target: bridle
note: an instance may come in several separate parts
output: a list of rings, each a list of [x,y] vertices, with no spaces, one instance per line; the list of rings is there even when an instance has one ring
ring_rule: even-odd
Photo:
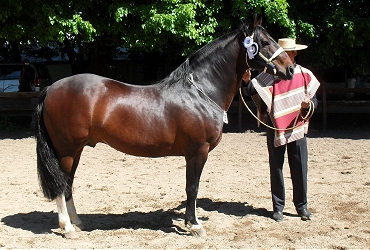
[[[276,70],[275,66],[272,62],[275,58],[279,56],[283,51],[284,53],[284,49],[283,48],[279,46],[278,50],[276,50],[274,54],[269,58],[271,59],[267,59],[263,54],[259,52],[259,56],[265,61],[266,65],[264,69],[265,74],[267,70],[268,65],[271,68],[274,73],[275,74],[276,74]]]
[[[254,59],[260,63],[260,64],[265,66],[263,71],[265,74],[269,67],[276,75],[276,70],[275,65],[271,62],[280,55],[285,50],[279,45],[279,47],[273,54],[269,59],[262,54],[259,49],[258,44],[254,40],[254,32],[248,37],[244,32],[245,38],[243,44],[246,49],[246,63],[249,70],[253,69],[248,63],[248,59]],[[262,121],[251,111],[243,97],[242,92],[242,87],[240,84],[239,92],[241,98],[245,106],[255,119],[257,119],[260,123],[269,128],[274,130],[285,131],[294,129],[301,126],[308,120],[312,117],[314,110],[314,104],[310,99],[309,103],[309,107],[307,113],[303,116],[301,112],[298,112],[292,127],[285,129],[280,129],[270,126]],[[301,122],[297,123],[299,116],[302,120]]]
[[[252,59],[256,56],[255,60],[260,61],[262,65],[266,65],[265,66],[264,72],[266,72],[269,66],[275,75],[276,73],[275,65],[272,62],[275,58],[279,56],[283,51],[284,53],[284,49],[279,46],[278,50],[268,59],[259,51],[258,45],[253,39],[254,35],[254,31],[250,36],[247,36],[244,32],[245,38],[243,42],[244,46],[247,50],[246,55],[246,63],[248,67],[248,69],[252,69],[253,68],[249,66],[248,62],[248,58]],[[223,122],[227,124],[228,123],[227,112],[223,109],[215,102],[195,84],[192,73],[189,73],[189,75],[187,79],[191,85],[192,85],[201,93],[211,102],[218,108],[223,111]],[[244,102],[247,108],[250,110],[247,106],[245,102]],[[187,65],[189,63],[188,59],[187,61]],[[252,115],[255,115],[252,113],[251,111]],[[240,89],[241,91],[241,86]]]
[[[285,50],[280,46],[278,45],[279,47],[269,59],[262,54],[259,49],[258,45],[254,40],[254,31],[250,36],[244,35],[246,36],[243,42],[243,44],[246,49],[246,61],[248,68],[248,69],[252,69],[248,63],[248,59],[251,59],[250,60],[255,58],[256,61],[260,61],[260,64],[265,66],[264,71],[262,72],[266,72],[269,67],[276,75],[276,70],[275,65],[271,62],[275,59]]]

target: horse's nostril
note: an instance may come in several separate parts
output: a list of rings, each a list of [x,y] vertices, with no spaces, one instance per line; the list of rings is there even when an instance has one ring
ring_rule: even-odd
[[[290,76],[291,75],[295,74],[294,73],[294,67],[293,66],[289,66],[288,68]]]
[[[293,78],[294,74],[294,67],[293,66],[289,66],[287,70],[288,72],[287,73],[289,74],[286,74],[292,78]]]

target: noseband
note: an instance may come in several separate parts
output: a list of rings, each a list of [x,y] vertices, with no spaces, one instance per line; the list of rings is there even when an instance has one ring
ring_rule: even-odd
[[[269,59],[264,56],[260,51],[257,43],[255,42],[254,41],[253,36],[254,38],[254,33],[251,34],[253,35],[248,36],[244,39],[243,44],[247,51],[246,54],[246,62],[248,66],[249,69],[253,69],[249,66],[248,61],[248,59],[254,59],[255,55],[257,61],[261,61],[260,64],[265,65],[264,71],[265,73],[269,67],[276,75],[276,70],[275,66],[272,62],[275,58],[279,56],[284,50],[283,48],[279,46],[278,50],[275,51],[275,52]]]

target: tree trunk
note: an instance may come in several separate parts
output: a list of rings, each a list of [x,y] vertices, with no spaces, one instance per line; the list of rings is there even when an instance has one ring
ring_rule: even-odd
[[[10,42],[11,48],[11,57],[13,58],[11,58],[13,62],[21,62],[21,53],[19,45],[19,42],[17,41],[12,41]]]

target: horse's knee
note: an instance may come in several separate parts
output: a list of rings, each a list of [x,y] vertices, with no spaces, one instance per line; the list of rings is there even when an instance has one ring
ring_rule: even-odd
[[[188,196],[189,199],[189,196],[193,196],[195,197],[191,197],[195,199],[198,193],[198,186],[194,185],[187,185],[185,190]]]

